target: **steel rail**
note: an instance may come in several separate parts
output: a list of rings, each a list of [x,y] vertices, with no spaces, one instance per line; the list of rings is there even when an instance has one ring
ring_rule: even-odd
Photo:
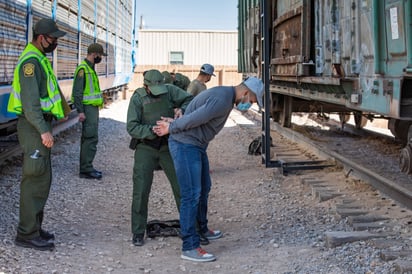
[[[412,191],[384,177],[369,169],[365,168],[345,157],[311,141],[311,140],[303,135],[292,130],[292,129],[283,127],[276,123],[271,123],[271,129],[282,135],[290,140],[294,141],[312,151],[321,157],[331,159],[342,165],[347,173],[347,177],[350,174],[366,182],[383,193],[385,195],[400,203],[408,209],[412,209]]]
[[[0,141],[1,142],[6,142],[11,144],[4,148],[0,153],[0,166],[4,164],[5,162],[13,157],[18,155],[22,153],[21,147],[20,146],[17,140],[15,141]],[[74,125],[78,122],[77,113],[73,112],[69,115],[69,119],[65,121],[59,122],[53,124],[53,135],[56,135],[66,130]]]

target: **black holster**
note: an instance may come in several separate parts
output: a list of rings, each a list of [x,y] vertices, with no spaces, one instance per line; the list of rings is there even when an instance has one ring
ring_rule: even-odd
[[[163,136],[155,138],[156,139],[150,139],[152,140],[146,139],[142,140],[143,143],[150,146],[155,149],[160,150],[160,149],[163,145],[167,145],[168,143],[168,134],[167,136]]]
[[[132,138],[130,142],[129,147],[130,149],[135,150],[137,146],[140,142],[140,140],[136,138]]]

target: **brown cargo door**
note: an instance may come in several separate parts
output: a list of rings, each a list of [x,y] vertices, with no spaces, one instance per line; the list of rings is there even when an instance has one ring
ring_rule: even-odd
[[[273,13],[275,18],[273,22],[272,44],[271,71],[273,76],[302,76],[306,73],[302,69],[302,64],[308,62],[310,59],[311,37],[311,13],[312,1],[298,1],[278,0],[273,7]]]

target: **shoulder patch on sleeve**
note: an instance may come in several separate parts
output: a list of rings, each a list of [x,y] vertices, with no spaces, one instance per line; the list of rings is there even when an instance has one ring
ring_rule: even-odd
[[[77,77],[84,77],[84,69],[81,69],[79,70],[77,75],[79,76]]]
[[[34,64],[30,63],[28,63],[23,66],[23,68],[24,76],[27,77],[33,77],[34,75],[35,68]]]

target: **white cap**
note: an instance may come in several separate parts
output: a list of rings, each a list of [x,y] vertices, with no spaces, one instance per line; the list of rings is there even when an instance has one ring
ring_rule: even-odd
[[[263,82],[259,79],[255,77],[249,77],[243,81],[243,84],[251,91],[255,94],[257,98],[257,102],[260,107],[263,107],[263,103],[264,87]]]

